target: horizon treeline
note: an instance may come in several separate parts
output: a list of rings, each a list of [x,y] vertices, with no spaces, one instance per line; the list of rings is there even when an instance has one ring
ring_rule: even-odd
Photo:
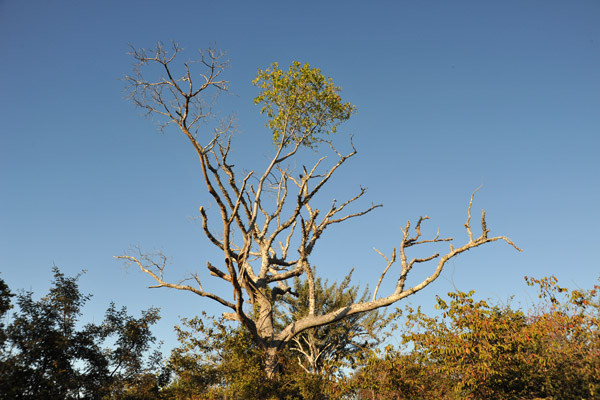
[[[82,274],[68,278],[54,266],[54,279],[48,294],[36,301],[32,292],[20,291],[15,295],[0,277],[0,399],[404,399],[600,399],[600,286],[572,290],[560,286],[556,277],[525,278],[526,284],[538,290],[538,301],[525,310],[513,304],[477,299],[474,292],[453,292],[437,297],[438,315],[430,316],[410,306],[387,313],[368,313],[343,323],[326,325],[303,333],[283,351],[280,360],[282,371],[276,379],[266,377],[261,365],[261,353],[244,327],[225,319],[202,314],[175,327],[180,344],[167,355],[161,354],[150,328],[160,319],[158,308],[143,310],[137,318],[111,302],[101,323],[86,323],[82,309],[92,296],[79,292],[78,281]],[[349,277],[339,284],[319,281],[318,307],[338,307],[358,297],[358,288],[349,285]],[[294,286],[298,299],[276,314],[284,322],[305,312],[306,284],[297,279]]]

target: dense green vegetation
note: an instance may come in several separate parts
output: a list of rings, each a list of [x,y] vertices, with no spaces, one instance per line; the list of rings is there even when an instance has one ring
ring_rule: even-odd
[[[456,292],[448,294],[448,301],[438,297],[438,307],[443,314],[432,317],[407,307],[406,320],[407,331],[402,335],[404,343],[410,345],[410,350],[387,348],[384,354],[371,357],[368,362],[353,378],[353,386],[368,399],[591,399],[600,397],[600,320],[599,285],[590,290],[569,290],[559,286],[555,277],[539,279],[526,278],[528,284],[538,288],[541,301],[527,312],[507,305],[491,305],[482,300],[475,300],[473,291],[468,293]]]
[[[66,277],[54,267],[54,279],[47,295],[36,301],[31,292],[12,293],[4,281],[0,280],[0,398],[5,399],[537,399],[592,399],[600,397],[600,285],[587,290],[570,290],[559,286],[556,278],[526,278],[527,284],[537,288],[540,300],[528,310],[476,299],[474,293],[453,292],[437,299],[439,315],[429,316],[409,306],[384,320],[380,315],[368,314],[358,320],[320,327],[315,332],[307,332],[297,341],[306,347],[288,345],[281,357],[282,372],[277,379],[268,379],[261,367],[261,352],[244,326],[205,315],[182,320],[182,325],[175,327],[180,343],[165,359],[150,350],[155,340],[149,329],[159,318],[157,309],[145,310],[138,319],[111,303],[101,324],[83,323],[82,308],[91,297],[78,291],[78,277]],[[337,286],[319,282],[320,306],[351,301],[358,293],[346,280]],[[378,339],[396,323],[402,324],[391,336],[401,339],[402,345],[382,348]],[[293,306],[301,313],[307,297],[302,295],[303,283],[297,280],[298,301]],[[310,365],[309,346],[326,351],[317,363]],[[282,311],[279,318],[289,318]]]
[[[128,315],[126,308],[118,309],[111,303],[101,324],[79,323],[83,306],[92,297],[81,293],[78,286],[80,276],[66,277],[55,266],[54,279],[48,294],[36,301],[32,292],[20,292],[15,296],[0,278],[0,317],[9,323],[0,325],[0,399],[100,399],[104,398],[145,399],[153,392],[158,394],[158,384],[160,380],[160,355],[149,353],[155,340],[149,328],[159,319],[158,309],[152,308],[142,312],[138,319]],[[7,319],[12,297],[16,297],[16,311]]]

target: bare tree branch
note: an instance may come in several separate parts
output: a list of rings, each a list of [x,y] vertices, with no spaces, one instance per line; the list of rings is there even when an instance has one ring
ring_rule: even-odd
[[[140,255],[139,258],[132,256],[125,255],[123,256],[116,256],[113,258],[124,260],[128,264],[136,264],[140,269],[142,271],[153,277],[158,284],[156,285],[150,286],[150,288],[157,288],[166,287],[181,290],[189,291],[203,297],[208,297],[230,308],[235,309],[235,305],[212,293],[203,290],[198,277],[196,280],[198,284],[198,288],[193,287],[188,285],[168,283],[163,280],[163,275],[167,258],[161,253],[156,254],[160,261],[156,261],[152,260],[151,255]]]

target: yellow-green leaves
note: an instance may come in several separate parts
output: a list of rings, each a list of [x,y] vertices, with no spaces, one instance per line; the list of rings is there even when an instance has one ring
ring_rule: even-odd
[[[261,89],[259,94],[254,100],[254,104],[261,104],[261,113],[267,115],[269,119],[266,125],[272,131],[274,144],[286,146],[290,144],[312,147],[324,140],[323,137],[331,133],[335,133],[338,125],[349,118],[356,108],[350,103],[343,103],[339,95],[341,89],[335,85],[331,79],[324,76],[318,68],[311,68],[307,63],[303,65],[296,61],[291,65],[287,71],[280,69],[278,63],[274,63],[268,68],[264,70],[258,70],[257,78],[253,81],[254,85]]]

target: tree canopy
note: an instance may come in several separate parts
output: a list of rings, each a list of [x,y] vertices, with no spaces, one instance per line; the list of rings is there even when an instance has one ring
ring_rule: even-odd
[[[155,340],[150,331],[150,327],[159,320],[158,309],[152,308],[142,312],[141,318],[129,316],[125,308],[117,309],[113,303],[107,309],[104,320],[101,324],[87,323],[82,325],[79,321],[83,307],[92,296],[81,293],[78,284],[79,276],[67,277],[54,266],[54,279],[48,294],[38,300],[34,300],[32,292],[22,292],[16,295],[16,310],[11,316],[11,322],[5,327],[0,325],[2,338],[0,360],[0,399],[124,399],[147,398],[148,391],[157,393],[159,378],[154,373],[157,366],[146,357]],[[8,287],[0,280],[2,291],[2,310],[8,310]]]
[[[395,348],[389,347],[383,355],[373,354],[363,369],[354,376],[352,384],[368,399],[554,399],[596,399],[600,394],[600,285],[587,290],[570,290],[560,287],[555,276],[540,279],[526,278],[529,285],[537,288],[542,301],[532,306],[530,310],[516,309],[509,304],[492,305],[489,301],[473,299],[475,292],[451,292],[446,299],[438,295],[437,302],[441,316],[427,316],[418,309],[407,308],[404,316],[407,328],[402,337],[406,347]]]
[[[278,63],[274,63],[268,68],[264,70],[258,70],[257,78],[253,81],[254,85],[261,89],[259,95],[254,99],[254,103],[261,106],[261,114],[266,114],[269,119],[266,125],[272,132],[275,145],[281,144],[285,147],[292,143],[299,143],[303,146],[312,147],[326,139],[326,135],[337,132],[338,125],[347,120],[356,109],[350,102],[343,103],[340,96],[341,88],[334,85],[333,80],[324,76],[318,68],[313,68],[307,63],[303,64],[295,60],[289,67],[287,71],[280,69]]]
[[[381,324],[402,322],[405,328],[389,337],[399,345],[353,347],[360,330],[356,325],[327,325],[304,331],[295,342],[283,349],[279,356],[281,368],[278,379],[271,379],[262,367],[264,353],[245,326],[204,314],[183,321],[175,327],[180,343],[165,360],[147,354],[154,339],[149,330],[157,317],[156,310],[143,311],[140,318],[135,318],[111,304],[102,323],[81,325],[83,305],[91,298],[78,290],[78,276],[70,278],[55,269],[55,279],[47,295],[36,301],[30,292],[17,293],[14,313],[0,331],[5,340],[0,349],[0,399],[208,399],[378,399],[508,399],[596,399],[600,388],[600,283],[589,289],[570,290],[559,285],[555,276],[538,279],[526,277],[527,284],[536,288],[540,300],[524,310],[506,302],[495,304],[490,300],[477,300],[474,292],[453,292],[437,297],[439,315],[429,316],[409,305]],[[319,284],[321,304],[357,295],[355,286]],[[0,278],[2,309],[10,310],[11,291]],[[337,354],[328,354],[311,366],[311,357],[298,357],[303,351],[309,355],[336,348]],[[339,337],[346,329],[350,336],[340,342]],[[335,373],[340,366],[346,369],[346,374]],[[370,324],[369,314],[363,314],[366,325]]]

